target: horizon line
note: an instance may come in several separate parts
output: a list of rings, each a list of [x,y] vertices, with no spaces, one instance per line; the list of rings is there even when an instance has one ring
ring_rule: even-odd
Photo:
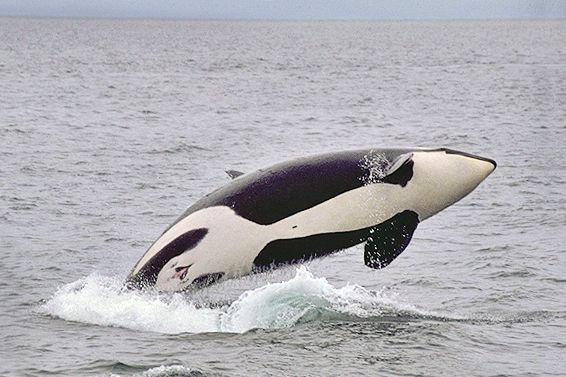
[[[344,22],[351,21],[355,22],[366,21],[386,21],[390,22],[399,21],[407,21],[411,22],[418,21],[566,21],[566,16],[550,17],[543,16],[521,17],[459,17],[451,18],[445,17],[395,18],[389,17],[379,18],[375,17],[369,18],[315,18],[311,17],[305,18],[261,17],[197,17],[171,16],[154,16],[118,15],[114,16],[110,15],[40,15],[18,14],[0,14],[0,18],[19,18],[42,19],[72,19],[95,20],[145,20],[168,21],[236,21],[278,22],[322,22],[329,21]]]

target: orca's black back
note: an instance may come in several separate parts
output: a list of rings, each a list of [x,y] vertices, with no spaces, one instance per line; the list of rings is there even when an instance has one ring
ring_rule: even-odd
[[[388,149],[384,150],[372,149],[323,154],[307,157],[281,163],[240,177],[217,190],[207,195],[186,210],[179,220],[201,209],[214,206],[226,206],[231,208],[239,215],[258,224],[268,225],[299,212],[312,207],[345,192],[362,186],[368,182],[370,172],[364,160],[367,155],[379,155],[385,157],[390,163],[400,155],[411,151],[400,149]]]

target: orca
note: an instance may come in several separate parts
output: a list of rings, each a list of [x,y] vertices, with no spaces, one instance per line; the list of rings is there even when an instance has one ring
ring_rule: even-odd
[[[436,149],[398,148],[394,149],[370,149],[321,154],[288,161],[247,174],[233,170],[226,171],[233,180],[194,203],[151,245],[129,274],[126,285],[133,288],[152,287],[160,291],[179,291],[206,286],[222,279],[232,278],[321,257],[364,242],[364,264],[373,269],[385,268],[407,247],[418,224],[469,194],[496,168],[496,162],[490,159],[444,148]]]

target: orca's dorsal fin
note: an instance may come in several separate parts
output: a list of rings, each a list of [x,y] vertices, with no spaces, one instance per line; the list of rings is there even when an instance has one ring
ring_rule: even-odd
[[[388,220],[378,225],[370,230],[370,234],[365,245],[364,259],[365,265],[371,268],[378,269],[384,268],[403,252],[408,245],[419,222],[417,214],[414,211],[406,210],[397,214]]]
[[[240,176],[246,174],[244,173],[239,171],[233,170],[225,170],[226,174],[231,178],[234,179]]]

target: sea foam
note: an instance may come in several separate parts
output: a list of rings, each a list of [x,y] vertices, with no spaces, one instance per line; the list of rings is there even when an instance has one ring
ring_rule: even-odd
[[[127,290],[123,288],[123,280],[116,277],[110,277],[93,274],[62,287],[38,309],[41,313],[71,321],[93,324],[172,334],[210,332],[244,332],[254,328],[273,329],[289,327],[295,324],[327,319],[367,318],[396,315],[403,311],[411,316],[427,316],[432,314],[408,304],[403,304],[381,292],[373,292],[357,285],[350,284],[340,288],[335,287],[322,277],[316,277],[301,265],[293,278],[277,283],[269,283],[255,289],[246,291],[230,304],[218,306],[200,304],[188,295],[180,293],[170,294]]]

